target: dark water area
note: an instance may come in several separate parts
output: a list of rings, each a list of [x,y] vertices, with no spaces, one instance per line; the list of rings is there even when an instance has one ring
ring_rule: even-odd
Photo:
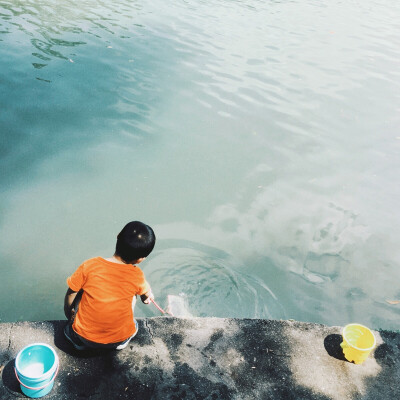
[[[388,303],[400,299],[400,248],[400,177],[400,4],[386,0],[357,2],[277,1],[142,1],[96,2],[0,1],[0,317],[1,321],[60,319],[67,278],[85,258],[112,255],[116,236],[126,222],[137,218],[153,226],[158,240],[154,253],[142,265],[160,304],[165,306],[168,293],[182,297],[194,316],[286,318],[337,325],[358,321],[374,328],[399,329],[400,304]],[[155,308],[138,306],[137,316],[159,315]]]

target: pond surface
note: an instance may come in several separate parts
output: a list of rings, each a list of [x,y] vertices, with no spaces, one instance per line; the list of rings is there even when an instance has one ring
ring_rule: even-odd
[[[2,321],[61,319],[67,277],[87,258],[112,255],[117,233],[129,220],[140,220],[154,227],[158,240],[155,251],[142,265],[160,305],[166,307],[167,294],[181,296],[192,316],[285,318],[339,325],[358,321],[374,328],[399,328],[400,305],[387,302],[400,300],[400,31],[400,3],[388,0],[344,1],[171,0],[102,2],[98,1],[0,1],[0,130],[1,136],[0,213],[0,317]],[[138,305],[137,316],[160,315],[155,307]]]

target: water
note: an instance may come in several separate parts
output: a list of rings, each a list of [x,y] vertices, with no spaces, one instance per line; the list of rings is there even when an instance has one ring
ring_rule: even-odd
[[[21,372],[22,373],[26,376],[30,378],[38,378],[42,376],[45,370],[44,364],[40,362],[36,362],[38,363],[31,363],[24,368]]]
[[[400,202],[399,168],[400,164],[400,54],[399,3],[386,0],[344,2],[294,1],[140,1],[99,2],[89,1],[0,1],[0,127],[1,131],[0,218],[0,315],[1,321],[61,319],[66,277],[86,258],[112,255],[116,234],[128,220],[139,219],[153,226],[159,239],[154,253],[142,264],[160,305],[166,307],[168,295],[182,296],[191,315],[296,319],[338,325],[357,321],[373,328],[399,328],[400,305],[386,303],[400,298],[399,276]],[[138,305],[137,315],[160,315],[154,307]]]

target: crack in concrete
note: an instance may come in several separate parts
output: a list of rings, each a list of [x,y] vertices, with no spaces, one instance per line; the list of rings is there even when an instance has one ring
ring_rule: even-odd
[[[11,322],[8,336],[8,343],[7,352],[9,353],[11,346],[11,335],[12,329],[14,324],[12,323]]]
[[[144,325],[149,334],[151,338],[152,342],[154,342],[154,336],[149,325],[148,324],[148,319],[144,319]],[[157,346],[153,346],[155,347],[155,355],[158,362],[159,363],[161,362],[161,358],[159,353],[158,350]]]
[[[146,319],[145,318],[144,323],[145,327],[147,330],[152,339],[152,341],[154,337],[151,331],[151,329],[148,324],[148,320]]]

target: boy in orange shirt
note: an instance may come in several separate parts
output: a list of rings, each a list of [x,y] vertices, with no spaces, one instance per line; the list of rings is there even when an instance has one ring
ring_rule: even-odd
[[[154,297],[142,271],[137,265],[143,261],[153,250],[155,243],[155,236],[152,228],[138,221],[134,221],[127,224],[118,235],[114,257],[106,258],[98,257],[87,260],[67,279],[68,288],[64,303],[64,312],[69,321],[64,330],[65,336],[78,351],[93,348],[123,349],[136,334],[138,326],[133,314],[136,301],[136,295],[140,295],[143,303],[148,304]]]

